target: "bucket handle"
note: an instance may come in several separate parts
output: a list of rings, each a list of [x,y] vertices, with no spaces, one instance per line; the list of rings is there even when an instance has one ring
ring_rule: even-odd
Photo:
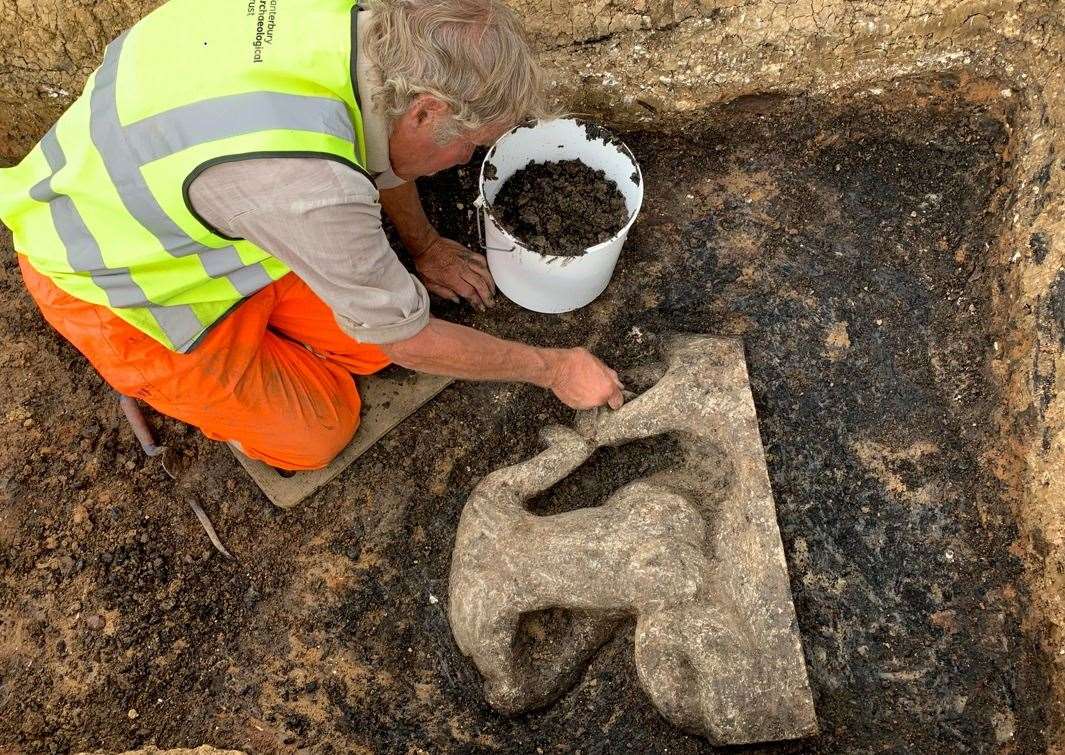
[[[486,244],[486,235],[484,221],[484,216],[487,211],[485,202],[483,196],[479,196],[474,200],[474,205],[477,209],[476,213],[478,237],[481,248],[487,251],[496,251],[506,253],[515,252],[517,247],[513,245],[508,249],[496,247],[488,247]]]

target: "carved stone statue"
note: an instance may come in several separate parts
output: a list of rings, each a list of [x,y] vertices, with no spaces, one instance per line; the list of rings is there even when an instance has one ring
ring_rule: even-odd
[[[667,367],[656,385],[617,411],[583,416],[578,430],[553,425],[541,431],[547,449],[528,461],[493,472],[476,486],[461,515],[450,575],[450,620],[456,642],[483,675],[489,704],[511,715],[548,704],[575,682],[588,659],[616,631],[620,617],[635,616],[635,654],[640,682],[662,714],[676,725],[723,745],[793,738],[816,733],[817,727],[741,342],[690,334],[669,339],[662,350]],[[602,505],[544,517],[529,513],[524,504],[580,467],[596,449],[667,433],[675,436],[685,460],[675,468],[623,486]],[[571,619],[552,651],[524,655],[514,642],[524,616],[552,608],[570,609]]]

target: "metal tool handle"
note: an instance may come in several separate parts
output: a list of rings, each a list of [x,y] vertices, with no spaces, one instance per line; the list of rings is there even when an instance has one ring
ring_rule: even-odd
[[[484,215],[487,211],[483,196],[479,196],[475,199],[474,204],[476,211],[478,238],[481,248],[486,251],[495,251],[507,253],[511,253],[517,250],[517,246],[513,245],[508,249],[493,247],[489,248],[486,244],[486,234],[484,222]]]
[[[154,457],[165,452],[165,447],[157,446],[151,429],[136,399],[130,396],[119,394],[119,404],[144,452],[149,457]]]

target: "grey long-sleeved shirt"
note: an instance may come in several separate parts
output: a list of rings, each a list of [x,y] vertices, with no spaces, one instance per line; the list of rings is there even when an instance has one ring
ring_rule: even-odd
[[[205,171],[190,186],[190,201],[203,218],[229,236],[250,240],[286,264],[332,309],[340,328],[357,340],[368,343],[387,343],[415,336],[427,323],[429,314],[428,295],[420,281],[410,275],[394,253],[382,229],[381,212],[376,189],[366,177],[335,161],[317,158],[265,158],[218,164]]]

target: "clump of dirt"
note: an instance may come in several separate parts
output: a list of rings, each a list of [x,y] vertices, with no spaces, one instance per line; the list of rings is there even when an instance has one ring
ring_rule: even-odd
[[[544,163],[530,163],[506,181],[492,205],[497,218],[508,232],[531,249],[545,255],[580,256],[590,247],[607,241],[622,228],[629,218],[626,203],[616,184],[608,179],[603,170],[595,170],[576,159]]]

